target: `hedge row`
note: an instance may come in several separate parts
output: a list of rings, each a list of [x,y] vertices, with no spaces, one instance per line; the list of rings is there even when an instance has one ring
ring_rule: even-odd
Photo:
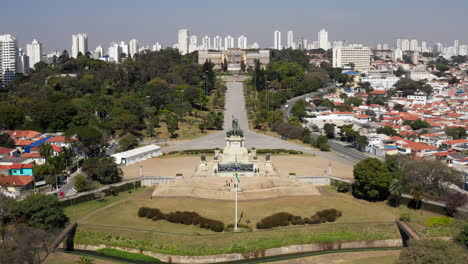
[[[190,155],[207,154],[214,154],[215,150],[216,149],[195,149],[191,150],[175,151],[173,151],[169,152],[168,155],[177,155],[175,154],[184,155]]]
[[[326,209],[316,213],[312,216],[303,218],[300,216],[296,216],[289,213],[282,212],[274,214],[270,216],[264,218],[256,224],[257,229],[269,229],[274,227],[294,225],[317,224],[328,222],[334,222],[338,217],[342,216],[342,213],[336,209]]]
[[[141,207],[138,212],[138,217],[145,217],[154,221],[165,220],[174,223],[178,223],[186,225],[194,225],[203,228],[211,230],[215,232],[222,232],[224,229],[224,223],[220,221],[203,217],[196,212],[184,211],[183,212],[179,211],[173,212],[166,214],[162,213],[159,209],[155,208]]]
[[[266,153],[275,154],[295,154],[295,155],[299,154],[303,154],[303,152],[301,151],[292,150],[280,149],[258,149],[257,152],[257,154],[268,154]]]

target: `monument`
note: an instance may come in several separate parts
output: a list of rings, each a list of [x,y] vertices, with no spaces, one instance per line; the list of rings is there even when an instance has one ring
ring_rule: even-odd
[[[269,154],[266,155],[265,163],[260,162],[255,148],[251,149],[250,154],[245,145],[245,139],[243,130],[240,127],[237,119],[233,118],[232,123],[232,127],[226,133],[226,145],[223,150],[217,149],[215,151],[213,161],[208,163],[206,160],[206,155],[201,157],[200,165],[194,175],[200,177],[212,176],[221,177],[233,177],[233,175],[236,171],[240,177],[250,177],[262,175],[265,176],[277,176],[269,158]]]

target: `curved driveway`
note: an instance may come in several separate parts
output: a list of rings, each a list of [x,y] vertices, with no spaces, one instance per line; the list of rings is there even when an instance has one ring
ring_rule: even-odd
[[[199,149],[224,148],[225,144],[225,134],[227,129],[231,128],[232,118],[238,118],[240,126],[244,131],[246,142],[246,147],[250,148],[254,147],[258,149],[286,149],[295,150],[318,155],[323,157],[348,164],[354,164],[357,162],[355,159],[351,158],[331,152],[322,152],[314,148],[294,143],[277,138],[257,133],[249,130],[248,122],[245,105],[245,101],[242,82],[226,82],[227,90],[224,118],[224,131],[222,131],[205,136],[189,141],[182,142],[179,144],[163,148],[163,152],[167,153],[171,151],[178,151],[194,149]]]

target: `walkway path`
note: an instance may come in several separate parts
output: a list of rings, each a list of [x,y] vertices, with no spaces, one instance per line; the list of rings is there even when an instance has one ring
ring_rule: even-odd
[[[356,163],[355,159],[351,159],[333,152],[322,152],[316,149],[265,135],[260,134],[249,130],[249,126],[247,117],[243,87],[243,82],[227,82],[226,84],[227,88],[225,110],[224,131],[222,131],[198,138],[194,140],[175,145],[169,146],[163,149],[163,152],[167,153],[171,151],[178,151],[194,149],[205,149],[224,148],[225,144],[225,134],[226,130],[231,128],[232,118],[238,118],[240,127],[244,130],[246,141],[246,147],[250,148],[254,147],[258,149],[287,149],[301,151],[305,153],[315,154],[322,157],[336,161],[352,165]]]

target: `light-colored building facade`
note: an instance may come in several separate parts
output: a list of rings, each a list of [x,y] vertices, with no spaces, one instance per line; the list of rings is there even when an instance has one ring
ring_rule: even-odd
[[[234,48],[234,38],[232,36],[228,35],[229,36],[225,37],[225,43],[224,48],[225,50]]]
[[[29,58],[29,63],[30,67],[34,69],[34,65],[42,60],[42,44],[38,41],[35,39],[34,39],[31,44],[27,44],[26,47],[26,54]]]
[[[189,51],[189,31],[186,29],[180,29],[178,32],[178,45],[177,45],[179,52],[183,55],[187,54]]]
[[[189,53],[193,52],[198,50],[198,40],[197,36],[193,35],[191,37],[190,35],[189,42]]]
[[[134,39],[133,39],[129,41],[129,56],[133,58],[138,52],[139,50],[139,44],[138,40]]]
[[[121,46],[117,43],[112,43],[108,50],[109,61],[112,61],[117,63],[120,62],[122,51],[122,50]]]
[[[72,35],[72,52],[71,56],[72,58],[76,58],[80,52],[83,56],[84,55],[88,52],[88,39],[87,34],[79,33],[81,34],[78,34]]]
[[[281,38],[281,32],[277,30],[275,31],[274,32],[274,49],[280,50],[282,49]]]
[[[318,42],[319,48],[326,50],[328,50],[330,48],[329,45],[328,36],[328,32],[324,29],[323,29],[318,32]]]
[[[221,37],[217,35],[217,37],[216,35],[213,41],[213,49],[216,50],[222,50],[223,46],[222,48],[222,41]]]
[[[207,51],[203,50],[199,51],[198,58],[198,63],[201,64],[205,63],[207,61],[211,61],[215,66],[215,68],[220,69],[221,67],[221,63],[223,63],[225,59],[228,63],[228,70],[239,70],[241,62],[245,63],[246,67],[252,66],[253,68],[255,64],[255,60],[259,60],[262,67],[266,67],[266,66],[270,61],[270,50],[262,50],[250,51],[238,49],[228,49],[230,50],[216,51]]]
[[[152,51],[160,51],[162,49],[162,45],[158,42],[156,42],[152,47]]]
[[[211,49],[211,43],[210,38],[209,36],[205,36],[204,38],[203,36],[202,43],[202,48],[203,50],[207,50]]]
[[[5,35],[0,35],[0,81],[4,87],[5,86],[15,79],[15,76],[17,68],[17,60],[18,48],[17,39],[13,35],[7,34]]]
[[[25,74],[29,74],[30,72],[30,60],[29,56],[27,56],[21,48],[18,50],[17,69],[17,73]]]
[[[241,35],[242,36],[238,37],[238,48],[241,49],[247,49],[247,38],[245,36]]]
[[[370,62],[371,52],[370,48],[357,45],[356,46],[340,47],[333,49],[333,67],[340,68],[346,65],[354,64],[354,69],[360,71],[370,70]]]
[[[289,48],[294,49],[295,47],[293,32],[294,31],[288,31],[287,34],[287,44],[286,48]]]

